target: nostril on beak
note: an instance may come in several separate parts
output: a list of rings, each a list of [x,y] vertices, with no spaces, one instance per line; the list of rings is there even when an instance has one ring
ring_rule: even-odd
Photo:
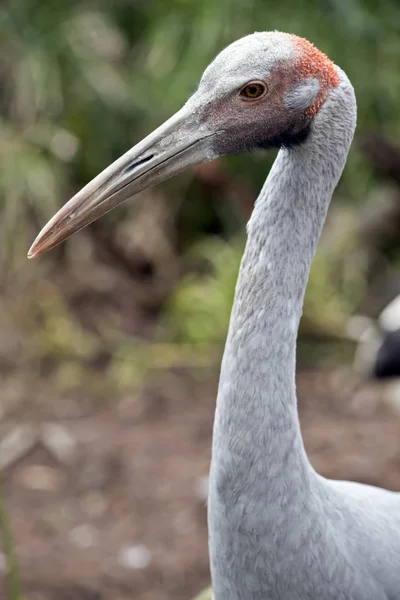
[[[154,154],[152,154],[139,160],[127,166],[124,170],[124,174],[132,172],[135,169],[139,166],[151,160],[154,156]]]

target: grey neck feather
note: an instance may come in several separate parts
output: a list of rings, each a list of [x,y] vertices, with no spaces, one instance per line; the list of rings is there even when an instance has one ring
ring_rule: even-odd
[[[304,517],[304,505],[309,494],[318,494],[319,479],[310,465],[304,450],[298,418],[295,385],[295,361],[297,333],[310,266],[325,219],[332,194],[343,169],[355,129],[356,109],[353,89],[345,74],[338,68],[341,83],[332,90],[313,123],[312,133],[305,143],[289,151],[281,149],[258,199],[248,226],[248,239],[239,274],[228,336],[222,364],[214,428],[209,503],[210,554],[215,600],[237,598],[231,588],[228,595],[226,578],[233,586],[235,557],[241,555],[243,574],[243,561],[251,561],[261,554],[260,543],[267,550],[269,542],[274,543],[292,528],[297,515]],[[267,537],[260,542],[259,535]],[[303,511],[296,509],[301,503]],[[257,532],[256,539],[250,535]]]

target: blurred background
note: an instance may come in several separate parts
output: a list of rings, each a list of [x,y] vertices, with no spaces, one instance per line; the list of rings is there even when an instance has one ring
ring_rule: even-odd
[[[326,476],[361,481],[400,490],[400,403],[393,386],[367,377],[372,354],[384,338],[376,320],[384,307],[400,293],[400,3],[396,0],[205,0],[198,2],[187,0],[68,0],[17,0],[3,3],[0,12],[0,470],[2,486],[1,597],[7,598],[7,528],[12,533],[24,596],[28,600],[190,600],[209,582],[205,502],[217,379],[237,273],[245,241],[244,230],[255,199],[275,156],[273,152],[231,157],[195,169],[135,198],[42,258],[27,262],[26,252],[37,232],[61,205],[106,166],[176,111],[192,92],[208,62],[227,44],[256,30],[282,30],[308,38],[347,72],[357,93],[359,117],[357,133],[344,175],[336,192],[309,281],[298,349],[298,388],[300,416],[306,447],[313,465]]]

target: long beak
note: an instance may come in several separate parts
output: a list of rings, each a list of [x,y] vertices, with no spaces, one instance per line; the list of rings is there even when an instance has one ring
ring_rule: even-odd
[[[113,163],[89,183],[58,211],[37,236],[28,253],[28,258],[34,258],[49,250],[135,194],[160,182],[191,166],[211,160],[216,156],[213,150],[212,138],[218,131],[211,132],[209,128],[199,121],[196,111],[185,105],[182,109],[151,134]]]

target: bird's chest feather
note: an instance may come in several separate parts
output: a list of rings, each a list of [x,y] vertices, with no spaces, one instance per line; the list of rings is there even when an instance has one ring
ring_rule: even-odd
[[[216,489],[210,493],[209,508],[210,546],[211,568],[215,600],[387,600],[380,589],[376,589],[374,580],[366,584],[368,577],[357,568],[357,561],[344,555],[341,548],[336,546],[327,526],[316,518],[312,506],[308,508],[302,504],[269,504],[267,498],[247,503],[238,499],[235,505],[227,505]]]

